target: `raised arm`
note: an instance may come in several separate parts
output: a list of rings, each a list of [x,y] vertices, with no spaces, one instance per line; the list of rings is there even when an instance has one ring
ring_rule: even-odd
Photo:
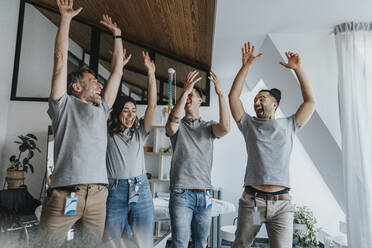
[[[166,132],[168,136],[172,136],[177,133],[179,126],[180,121],[187,99],[188,95],[192,92],[194,86],[197,82],[201,80],[201,77],[196,78],[199,73],[197,70],[190,72],[189,73],[186,78],[186,82],[185,82],[183,91],[175,106],[171,112],[168,119],[166,126]]]
[[[75,10],[73,8],[73,0],[57,0],[58,7],[61,14],[61,18],[59,28],[57,33],[55,42],[54,59],[53,76],[52,80],[51,95],[53,99],[57,101],[64,95],[67,90],[67,77],[68,69],[67,71],[68,56],[68,52],[69,34],[70,24],[73,17],[79,14],[82,8]]]
[[[245,80],[249,69],[253,62],[263,55],[261,53],[254,57],[254,51],[255,47],[253,46],[251,47],[249,42],[244,44],[244,48],[242,48],[242,66],[235,78],[231,89],[229,95],[229,102],[233,118],[236,122],[240,122],[241,119],[244,113],[244,108],[240,98],[244,85]]]
[[[153,61],[151,59],[148,53],[149,52],[142,52],[142,53],[144,60],[144,64],[147,70],[148,74],[148,104],[145,112],[144,121],[144,125],[146,132],[150,132],[154,118],[157,104],[157,91],[156,86],[155,69],[155,65]]]
[[[104,14],[100,23],[104,25],[108,29],[111,31],[114,37],[114,51],[112,56],[111,69],[111,73],[109,78],[106,83],[104,93],[104,97],[109,107],[111,108],[116,98],[118,90],[120,85],[123,72],[123,67],[130,61],[131,55],[126,58],[126,48],[123,52],[123,46],[122,42],[121,31],[115,22],[113,22],[110,16]]]
[[[220,82],[217,76],[214,72],[211,71],[210,74],[209,79],[214,83],[216,94],[218,95],[219,103],[219,123],[216,124],[212,126],[212,129],[215,136],[220,137],[221,137],[227,134],[230,130],[230,118],[227,105],[222,91]]]
[[[289,52],[285,52],[288,59],[288,63],[280,62],[280,64],[289,69],[293,69],[294,70],[300,84],[302,94],[303,98],[303,102],[298,109],[296,113],[296,119],[300,126],[304,126],[310,119],[315,109],[315,101],[310,84],[306,76],[304,71],[301,66],[301,62],[300,57],[297,53]]]

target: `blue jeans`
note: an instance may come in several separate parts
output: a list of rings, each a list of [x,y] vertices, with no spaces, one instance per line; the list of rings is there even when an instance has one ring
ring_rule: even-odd
[[[206,192],[195,192],[185,189],[176,189],[171,191],[169,206],[171,220],[172,238],[171,248],[187,248],[190,238],[190,229],[192,241],[191,248],[205,248],[207,244],[207,239],[209,234],[211,219],[211,207],[206,208]]]
[[[154,206],[149,183],[145,174],[129,179],[109,179],[109,193],[106,205],[106,219],[104,236],[104,240],[113,239],[127,238],[131,238],[137,245],[137,247],[153,247],[154,214]],[[139,197],[135,204],[129,202],[129,196],[133,194],[136,189],[137,184],[137,193]]]

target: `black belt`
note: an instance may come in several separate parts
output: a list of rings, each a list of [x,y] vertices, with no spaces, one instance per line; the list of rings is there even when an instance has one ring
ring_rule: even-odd
[[[259,198],[266,200],[276,200],[274,201],[281,200],[285,200],[290,201],[291,199],[291,197],[288,192],[289,192],[289,188],[275,192],[267,192],[259,190],[256,189],[250,186],[246,186],[245,189],[245,191],[247,194],[254,195]]]
[[[79,191],[80,190],[79,186],[75,185],[70,185],[72,186],[66,186],[51,188],[47,190],[47,196],[50,197],[52,192],[54,189],[62,191],[65,191],[70,193],[74,192],[75,193]]]

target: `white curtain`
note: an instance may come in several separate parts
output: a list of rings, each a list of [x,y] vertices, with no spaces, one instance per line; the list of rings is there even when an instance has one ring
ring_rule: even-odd
[[[335,33],[338,61],[338,83],[340,115],[340,121],[342,137],[342,145],[344,180],[346,199],[346,212],[348,235],[348,248],[372,248],[372,130],[372,30],[372,23],[345,23],[335,27]]]

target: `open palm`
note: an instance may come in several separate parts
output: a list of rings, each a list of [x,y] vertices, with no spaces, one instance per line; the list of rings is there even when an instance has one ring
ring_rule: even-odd
[[[242,62],[243,66],[249,65],[253,63],[255,61],[262,56],[262,53],[261,53],[256,56],[254,56],[254,52],[255,48],[253,45],[251,48],[250,43],[250,42],[244,44],[244,48],[242,48]]]
[[[222,91],[220,82],[216,74],[212,71],[210,71],[209,80],[213,82],[215,86],[215,90],[218,95],[222,94]]]
[[[202,79],[201,77],[197,77],[199,73],[197,70],[196,70],[189,72],[186,78],[186,82],[184,84],[184,88],[183,90],[187,95],[191,93],[193,88],[196,83]]]
[[[112,35],[121,35],[121,31],[116,22],[114,22],[110,16],[106,14],[103,14],[102,16],[102,20],[99,22],[102,24],[114,34]]]
[[[287,68],[292,69],[296,69],[300,67],[301,65],[301,61],[299,55],[296,53],[290,52],[286,52],[285,54],[288,60],[288,63],[282,62],[280,62],[280,64]]]
[[[57,0],[57,4],[60,12],[62,16],[63,16],[67,17],[72,18],[79,14],[81,12],[82,8],[82,7],[79,8],[75,10],[73,8],[73,0]]]
[[[144,60],[144,64],[148,71],[153,72],[155,72],[155,65],[153,61],[150,57],[148,52],[146,52],[142,51],[142,53]]]

